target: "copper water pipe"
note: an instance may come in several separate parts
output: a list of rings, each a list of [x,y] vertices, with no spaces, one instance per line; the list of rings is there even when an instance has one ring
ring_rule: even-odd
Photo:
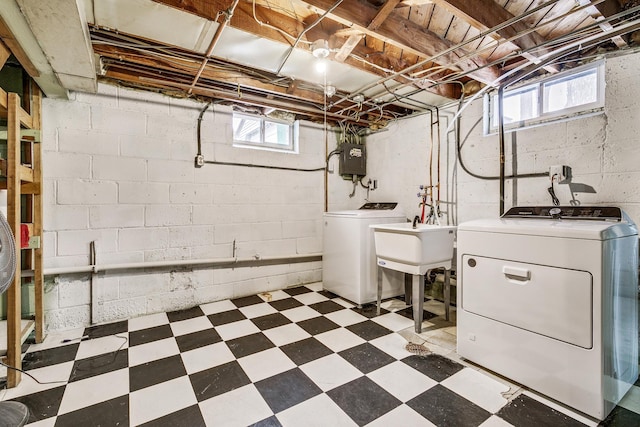
[[[219,24],[215,34],[214,35],[206,52],[203,60],[201,64],[187,93],[191,94],[207,64],[210,57],[221,36],[224,29],[230,21],[233,15],[235,9],[239,2],[239,0],[234,0],[230,8],[223,12],[225,18],[223,22]]]

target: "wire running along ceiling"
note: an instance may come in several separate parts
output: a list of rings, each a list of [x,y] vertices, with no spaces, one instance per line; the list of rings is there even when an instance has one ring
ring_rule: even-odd
[[[621,0],[554,0],[548,1],[526,0],[305,0],[84,0],[93,50],[101,58],[103,77],[122,83],[176,94],[285,110],[313,120],[322,120],[326,111],[327,120],[378,128],[396,119],[423,112],[485,89],[537,72],[556,72],[582,63],[606,52],[631,49],[635,44],[635,33],[640,27],[637,2]],[[326,73],[317,72],[314,66],[319,60],[312,55],[310,45],[318,39],[328,40],[331,54],[325,59]],[[326,95],[327,85],[338,90],[331,96]]]

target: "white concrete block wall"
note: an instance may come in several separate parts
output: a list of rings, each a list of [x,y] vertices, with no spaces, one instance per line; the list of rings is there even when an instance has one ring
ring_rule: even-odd
[[[571,185],[555,185],[561,204],[569,204],[573,199],[583,204],[615,205],[623,208],[636,223],[640,223],[640,152],[637,148],[638,135],[640,135],[640,105],[638,93],[640,77],[636,71],[640,65],[640,53],[606,59],[605,67],[605,106],[604,113],[507,133],[505,137],[506,153],[506,174],[512,173],[514,163],[514,151],[518,173],[547,172],[550,165],[565,164],[571,166],[573,175]],[[379,189],[370,194],[373,201],[396,200],[412,215],[418,211],[417,186],[423,183],[428,176],[429,120],[428,115],[401,121],[391,125],[389,130],[367,137],[369,175],[378,179]],[[455,214],[450,220],[455,223],[483,217],[497,217],[499,213],[499,182],[477,179],[464,172],[457,161],[453,133],[443,136],[443,157],[441,166],[445,172],[442,194],[449,195],[443,200],[453,204],[442,207]],[[477,100],[463,112],[461,122],[462,155],[465,164],[472,172],[482,175],[499,175],[498,135],[484,136],[482,130],[482,100]],[[551,201],[548,193],[549,179],[545,177],[506,182],[505,208],[515,205],[550,205]],[[445,111],[442,129],[446,128],[452,115],[452,111]],[[342,205],[357,205],[342,195]]]
[[[98,264],[132,263],[190,259],[233,257],[233,241],[237,246],[235,256],[256,258],[316,253],[322,251],[323,173],[288,171],[208,164],[201,168],[194,168],[197,117],[204,104],[100,84],[98,94],[73,93],[69,101],[45,99],[43,103],[44,225],[45,269],[88,265],[89,243],[96,242]],[[94,308],[95,322],[111,321],[159,311],[179,309],[219,299],[235,297],[321,280],[321,262],[300,263],[224,269],[188,268],[102,272],[94,276],[97,304]],[[323,168],[325,152],[324,131],[317,125],[303,122],[300,127],[299,155],[232,147],[231,108],[214,106],[204,116],[202,127],[203,152],[205,160],[303,168]],[[45,293],[46,321],[48,329],[61,329],[87,325],[90,317],[88,274],[47,276]]]

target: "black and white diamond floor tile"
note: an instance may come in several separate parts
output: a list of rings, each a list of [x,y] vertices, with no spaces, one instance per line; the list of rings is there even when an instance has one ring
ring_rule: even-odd
[[[579,416],[568,416],[569,411],[526,392],[508,400],[509,385],[473,368],[436,353],[420,357],[405,350],[406,340],[398,332],[414,327],[409,310],[390,308],[377,317],[373,305],[358,308],[316,284],[207,304],[190,309],[158,314],[79,330],[66,338],[89,337],[85,340],[53,344],[49,342],[31,346],[23,359],[27,372],[46,384],[38,384],[26,375],[18,387],[0,392],[2,400],[23,401],[31,410],[30,427],[71,426],[301,426],[388,426],[393,425],[501,427],[510,426],[570,426],[596,423]],[[602,425],[640,425],[640,414],[619,406]],[[440,320],[435,312],[425,311],[429,326]],[[438,307],[435,302],[424,307]]]

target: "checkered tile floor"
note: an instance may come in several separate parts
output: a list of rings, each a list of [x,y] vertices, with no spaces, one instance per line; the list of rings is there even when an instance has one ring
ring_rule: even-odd
[[[58,341],[31,346],[24,358],[24,368],[40,381],[49,383],[41,386],[25,375],[18,387],[0,392],[0,399],[24,402],[31,410],[31,426],[280,426],[494,426],[574,426],[583,424],[524,393],[508,401],[503,395],[510,387],[476,370],[440,355],[418,356],[405,351],[406,340],[396,331],[412,327],[409,310],[386,311],[376,318],[373,307],[359,309],[314,284],[270,293],[270,298],[255,296],[217,302],[182,311],[164,313],[84,329],[87,339],[63,344]],[[606,425],[640,425],[640,416],[619,406]]]

